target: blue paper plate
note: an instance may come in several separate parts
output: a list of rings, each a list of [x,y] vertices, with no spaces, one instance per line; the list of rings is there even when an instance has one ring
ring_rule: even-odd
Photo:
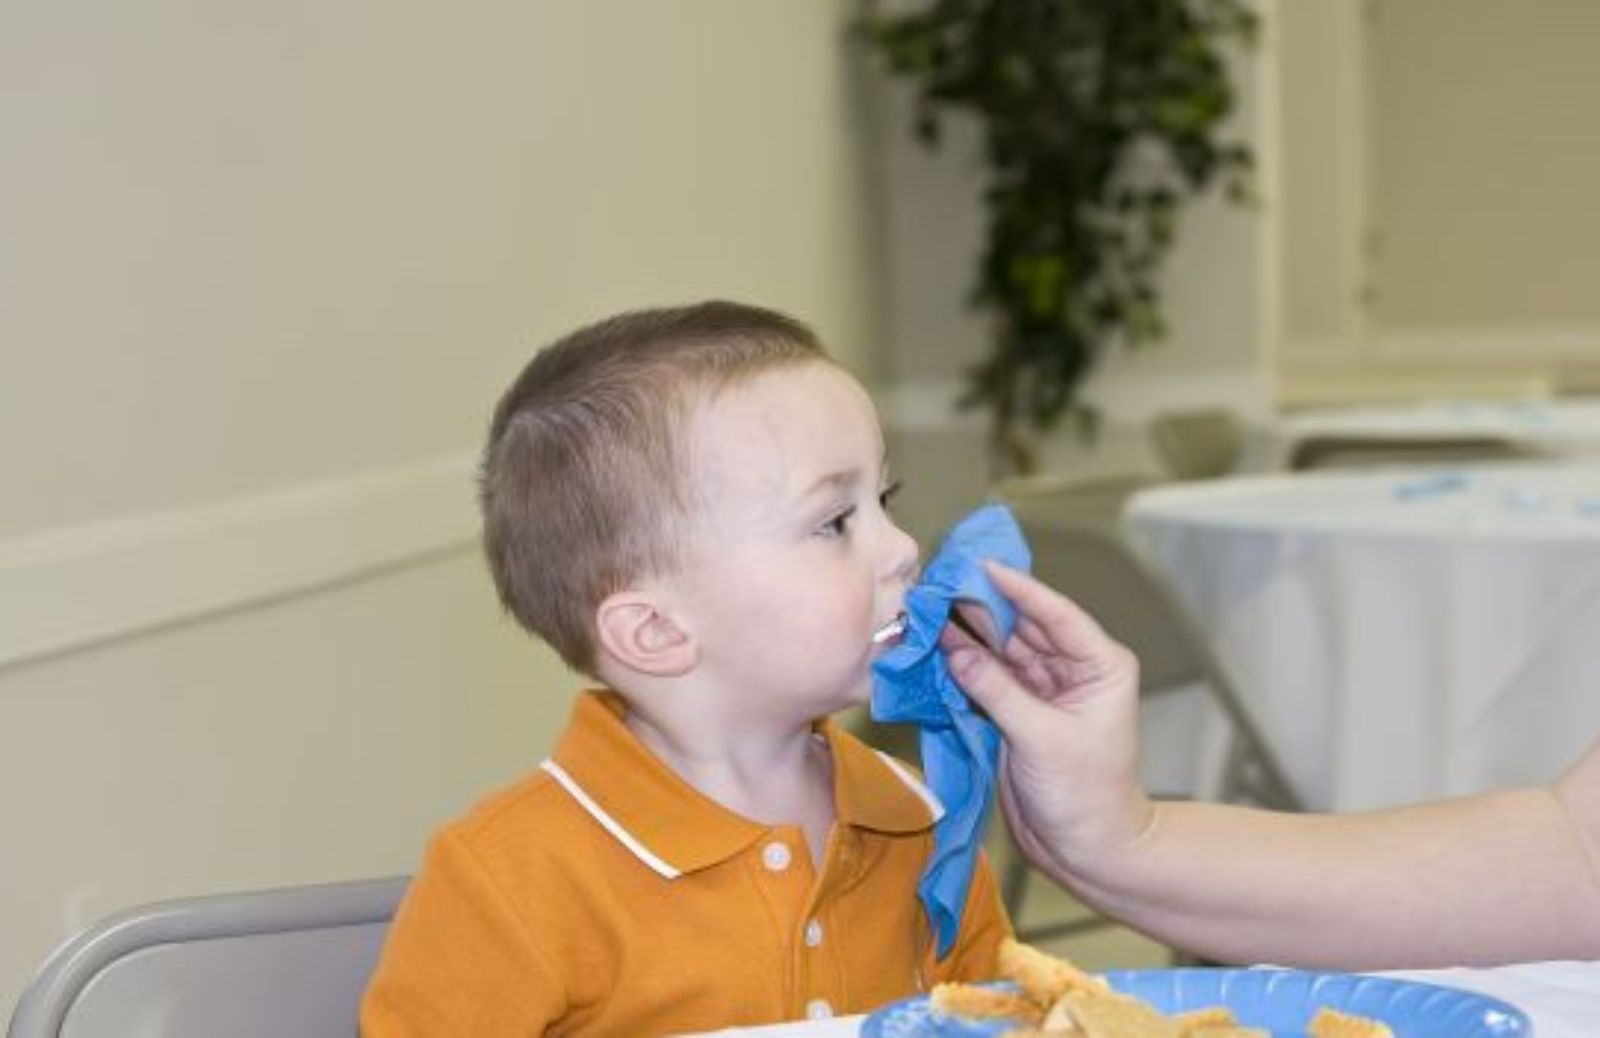
[[[1303,1038],[1308,1023],[1319,1008],[1329,1008],[1382,1021],[1390,1026],[1396,1038],[1530,1038],[1534,1032],[1526,1016],[1514,1006],[1491,997],[1459,989],[1409,981],[1356,974],[1267,969],[1174,969],[1117,971],[1103,974],[1114,989],[1139,997],[1161,1012],[1169,1013],[1220,1005],[1229,1007],[1242,1025],[1270,1030],[1275,1038]],[[1004,1021],[974,1022],[933,1014],[924,995],[895,1002],[871,1014],[863,1024],[862,1038],[992,1038],[1014,1025]]]

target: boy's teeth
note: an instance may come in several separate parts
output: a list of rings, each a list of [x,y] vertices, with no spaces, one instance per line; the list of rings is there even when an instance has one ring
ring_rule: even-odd
[[[906,627],[904,615],[902,614],[879,628],[872,636],[872,643],[877,644],[889,640],[902,634]]]

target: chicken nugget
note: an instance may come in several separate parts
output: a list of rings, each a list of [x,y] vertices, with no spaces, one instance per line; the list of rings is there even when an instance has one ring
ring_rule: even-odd
[[[1381,1022],[1340,1012],[1329,1008],[1321,1008],[1314,1016],[1307,1028],[1308,1038],[1394,1038],[1391,1029]]]
[[[1223,1006],[1214,1006],[1176,1013],[1172,1019],[1187,1030],[1210,1026],[1234,1026],[1237,1022],[1232,1011]]]
[[[1075,990],[1108,991],[1108,986],[1102,979],[1094,977],[1061,960],[1008,937],[1002,942],[998,951],[998,964],[1001,975],[1015,981],[1026,996],[1042,1008],[1053,1006],[1065,993]]]
[[[1098,989],[1084,988],[1067,992],[1061,999],[1074,1022],[1086,1038],[1184,1038],[1181,1025],[1158,1012],[1148,1004],[1134,997]]]
[[[1037,1024],[1042,1016],[1041,1010],[1030,1000],[1015,992],[959,983],[939,983],[929,993],[929,1005],[934,1011],[947,1016],[956,1016],[972,1019],[1010,1018],[1026,1024]]]

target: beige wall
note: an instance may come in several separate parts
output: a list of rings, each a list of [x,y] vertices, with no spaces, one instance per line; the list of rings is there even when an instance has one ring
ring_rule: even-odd
[[[771,301],[811,317],[855,356],[873,331],[874,271],[861,232],[871,225],[841,49],[843,3],[613,0],[471,5],[294,2],[255,9],[161,0],[150,4],[8,4],[0,13],[4,295],[0,339],[12,376],[0,383],[0,470],[7,474],[1,536],[202,500],[407,460],[474,441],[487,400],[534,344],[577,320],[619,307],[717,293]]]
[[[1292,342],[1321,343],[1358,338],[1360,329],[1353,327],[1360,305],[1362,272],[1358,266],[1365,216],[1360,208],[1364,175],[1360,104],[1364,93],[1359,78],[1359,7],[1348,0],[1305,4],[1279,3],[1272,34],[1280,50],[1279,106],[1282,178],[1276,212],[1285,220],[1281,278],[1283,335]]]
[[[1562,390],[1562,372],[1600,368],[1600,295],[1593,255],[1600,219],[1589,198],[1600,169],[1600,75],[1589,51],[1600,27],[1600,8],[1586,0],[1535,0],[1513,5],[1484,0],[1339,0],[1323,4],[1279,3],[1284,173],[1284,336],[1279,353],[1288,399],[1312,402],[1350,397],[1387,398],[1523,394]]]
[[[1600,67],[1594,49],[1600,41],[1600,6],[1589,0],[1532,0],[1510,5],[1494,0],[1391,0],[1382,6],[1372,32],[1368,69],[1371,82],[1374,322],[1400,331],[1463,327],[1529,329],[1551,326],[1600,330],[1600,209],[1592,201],[1600,178]]]
[[[246,7],[167,0],[134,4],[0,5],[0,561],[0,830],[4,835],[0,1007],[8,1007],[30,969],[74,927],[127,903],[207,891],[409,870],[424,834],[478,791],[532,766],[546,750],[574,679],[499,619],[472,548],[470,460],[493,396],[539,341],[616,307],[721,295],[776,303],[813,321],[850,365],[869,371],[882,323],[871,153],[842,36],[849,0],[580,0],[460,5],[294,1]]]

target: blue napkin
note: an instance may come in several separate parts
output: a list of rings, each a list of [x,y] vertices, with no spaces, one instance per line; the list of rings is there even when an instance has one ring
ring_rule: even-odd
[[[983,833],[998,764],[999,736],[992,723],[975,711],[950,674],[937,642],[955,602],[976,602],[988,611],[1001,645],[1009,637],[1015,612],[987,578],[981,560],[993,559],[1012,568],[1026,570],[1032,559],[1019,527],[1007,507],[992,503],[976,510],[952,528],[905,598],[906,628],[901,641],[874,662],[871,714],[876,721],[917,723],[925,779],[945,810],[933,827],[933,850],[917,887],[936,937],[938,958],[943,958],[954,944]]]

